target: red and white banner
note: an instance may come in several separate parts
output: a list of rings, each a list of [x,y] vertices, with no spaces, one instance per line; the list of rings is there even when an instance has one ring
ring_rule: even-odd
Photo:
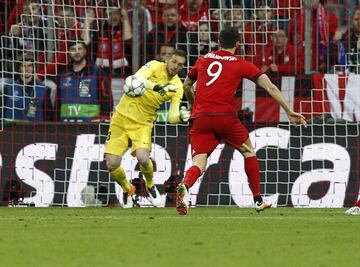
[[[314,114],[325,113],[330,113],[334,119],[342,119],[348,121],[360,121],[360,75],[351,74],[349,75],[323,74],[313,74],[313,82],[314,88],[313,90]]]
[[[300,78],[293,76],[287,76],[279,77],[278,80],[271,78],[278,86],[291,108],[298,112],[301,112],[307,119],[321,116],[325,113],[330,113],[334,119],[342,119],[348,121],[360,121],[360,75],[350,74],[351,75],[321,74],[317,73],[310,76],[304,76]],[[255,84],[251,81],[243,79],[241,97],[238,98],[238,110],[249,108],[254,114],[253,120],[257,122],[265,122],[274,123],[287,121],[287,117],[283,109],[279,106],[275,100],[265,93],[261,93],[261,89],[257,89]]]

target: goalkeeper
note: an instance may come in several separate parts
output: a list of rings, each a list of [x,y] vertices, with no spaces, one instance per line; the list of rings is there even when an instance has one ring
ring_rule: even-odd
[[[184,51],[180,50],[175,50],[165,63],[154,60],[141,67],[134,75],[140,80],[144,82],[146,89],[143,95],[138,97],[131,97],[124,94],[116,107],[116,110],[111,120],[108,136],[105,144],[106,164],[111,176],[122,188],[124,192],[123,199],[123,208],[129,208],[133,207],[133,199],[136,188],[126,179],[126,175],[124,170],[121,166],[122,157],[128,149],[129,138],[132,146],[131,155],[136,157],[140,165],[140,170],[146,178],[146,188],[151,201],[154,206],[158,206],[161,204],[160,195],[154,183],[153,176],[154,171],[152,161],[150,160],[151,142],[151,136],[153,124],[157,117],[157,110],[166,100],[171,102],[168,114],[168,121],[173,124],[187,121],[190,115],[189,111],[180,107],[180,103],[183,96],[183,86],[178,74],[184,67],[186,60],[186,55]]]

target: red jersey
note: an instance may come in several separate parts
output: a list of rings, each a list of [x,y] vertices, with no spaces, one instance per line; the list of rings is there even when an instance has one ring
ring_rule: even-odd
[[[196,62],[193,68],[189,71],[188,76],[191,80],[197,80],[195,100],[192,113],[193,118],[203,114],[224,114],[236,114],[236,102],[235,93],[242,79],[246,78],[254,81],[262,74],[258,68],[253,64],[245,60],[240,57],[229,52],[220,50],[221,51],[213,51],[199,58]]]

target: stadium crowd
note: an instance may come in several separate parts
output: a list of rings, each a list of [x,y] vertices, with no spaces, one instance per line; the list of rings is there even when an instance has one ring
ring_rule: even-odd
[[[140,65],[154,59],[164,62],[175,48],[184,50],[187,54],[187,64],[190,69],[199,56],[216,49],[219,29],[230,26],[237,28],[240,34],[241,45],[236,53],[255,64],[265,73],[277,75],[302,75],[305,70],[305,48],[306,22],[304,5],[301,0],[254,1],[250,0],[217,1],[213,0],[140,0],[140,25],[133,25],[134,10],[131,1],[107,0],[55,0],[53,7],[40,0],[1,0],[0,20],[2,69],[1,90],[4,96],[4,118],[22,120],[90,121],[96,119],[106,119],[110,117],[110,113],[123,94],[122,88],[126,77],[133,73],[134,48],[133,44],[138,41],[140,45]],[[340,71],[358,73],[360,61],[360,9],[358,1],[350,0],[312,0],[311,37],[311,71],[331,73]],[[139,30],[138,36],[133,36],[135,26]],[[179,77],[184,78],[186,74],[186,67]],[[54,110],[52,116],[48,109]],[[36,95],[37,101],[32,100]]]

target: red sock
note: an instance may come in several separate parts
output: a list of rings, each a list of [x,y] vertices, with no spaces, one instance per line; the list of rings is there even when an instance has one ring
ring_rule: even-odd
[[[250,185],[251,190],[253,194],[253,196],[257,196],[260,195],[260,176],[259,165],[256,156],[251,157],[245,158],[245,171],[248,177],[248,181]]]
[[[195,165],[194,165],[188,169],[185,176],[183,183],[189,188],[193,186],[193,185],[201,174],[202,173],[199,167]]]
[[[360,207],[360,199],[356,202],[355,206]]]

